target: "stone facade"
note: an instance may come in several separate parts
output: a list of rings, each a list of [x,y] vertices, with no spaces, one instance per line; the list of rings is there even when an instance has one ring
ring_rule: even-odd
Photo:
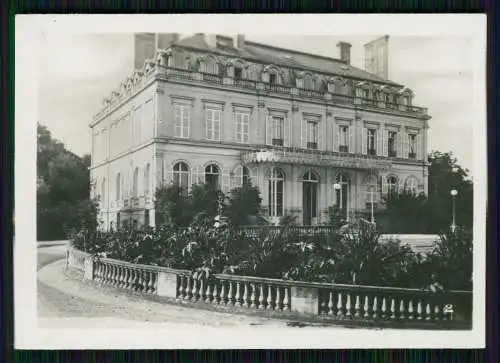
[[[232,38],[218,36],[215,49],[209,47],[206,36],[198,34],[163,49],[156,49],[157,59],[149,60],[104,101],[104,108],[92,121],[93,142],[91,176],[95,185],[94,194],[100,196],[102,217],[105,229],[132,219],[138,223],[154,225],[153,193],[160,185],[176,182],[189,186],[194,183],[212,180],[225,192],[238,185],[247,177],[260,188],[264,206],[272,220],[287,215],[294,215],[305,224],[315,224],[325,220],[328,206],[337,205],[348,218],[371,209],[371,202],[380,209],[382,196],[393,188],[409,188],[417,192],[427,193],[427,128],[429,117],[425,109],[412,106],[412,92],[405,87],[366,74],[367,81],[360,80],[361,71],[339,60],[331,59],[332,73],[316,72],[250,58],[244,52],[245,47],[259,47],[257,43],[247,43],[239,36],[239,48],[227,48]],[[266,52],[284,54],[285,50],[262,46]],[[335,74],[337,63],[341,63],[343,75]],[[297,58],[304,64],[306,55],[297,52]],[[287,62],[296,54],[290,49]],[[316,56],[307,54],[313,62]]]

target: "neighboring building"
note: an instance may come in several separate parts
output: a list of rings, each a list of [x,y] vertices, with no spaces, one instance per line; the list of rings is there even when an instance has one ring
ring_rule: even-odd
[[[381,197],[391,190],[404,188],[427,193],[427,133],[429,116],[426,109],[412,106],[413,93],[407,88],[349,65],[350,44],[340,42],[342,59],[335,59],[246,41],[242,35],[232,37],[198,34],[180,40],[176,35],[136,35],[136,59],[150,58],[104,101],[104,108],[91,123],[93,138],[91,177],[95,183],[105,227],[133,220],[140,224],[154,225],[154,192],[160,185],[178,183],[187,188],[198,182],[210,182],[226,191],[241,184],[245,177],[260,188],[266,213],[274,220],[286,215],[295,215],[305,224],[316,224],[326,219],[328,206],[337,205],[349,219],[358,213],[381,207]],[[140,37],[149,39],[141,47]]]

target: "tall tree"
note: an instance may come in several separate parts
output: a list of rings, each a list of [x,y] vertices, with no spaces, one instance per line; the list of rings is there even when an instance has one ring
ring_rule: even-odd
[[[472,228],[473,220],[473,183],[469,176],[469,171],[458,164],[456,159],[451,152],[445,153],[434,151],[428,157],[429,162],[428,197],[427,214],[428,212],[431,222],[431,229],[436,232],[444,230],[448,228],[452,220],[453,207],[452,202],[451,190],[456,190],[457,194],[455,198],[456,224],[466,228]]]
[[[434,151],[428,157],[429,162],[428,195],[414,195],[406,191],[398,194],[392,194],[383,199],[387,207],[383,213],[387,220],[384,226],[390,233],[441,233],[449,229],[453,216],[453,201],[451,191],[456,190],[455,202],[456,224],[467,229],[471,229],[473,221],[473,184],[468,174],[468,170],[461,167],[451,152],[445,153]]]
[[[37,236],[38,240],[59,239],[65,239],[68,229],[80,227],[84,224],[88,226],[96,225],[96,204],[90,200],[90,156],[79,157],[65,148],[64,144],[52,138],[50,131],[45,126],[38,124],[37,129],[38,136],[37,161]]]

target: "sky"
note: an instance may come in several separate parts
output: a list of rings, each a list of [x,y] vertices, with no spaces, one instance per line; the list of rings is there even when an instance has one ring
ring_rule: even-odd
[[[102,99],[110,94],[133,71],[133,34],[67,34],[54,32],[42,34],[39,80],[39,122],[47,126],[55,138],[63,142],[70,150],[79,155],[90,153],[91,141],[89,123],[102,106]],[[472,42],[469,38],[461,36],[393,36],[389,33],[389,79],[405,85],[415,92],[414,106],[427,107],[431,116],[428,143],[429,150],[450,151],[456,156],[460,165],[473,171],[473,124],[474,120],[472,95],[473,83]],[[386,34],[375,34],[363,36],[287,36],[258,34],[260,35],[246,35],[246,39],[271,45],[339,58],[339,50],[335,45],[341,40],[351,43],[351,65],[364,69],[364,44]]]

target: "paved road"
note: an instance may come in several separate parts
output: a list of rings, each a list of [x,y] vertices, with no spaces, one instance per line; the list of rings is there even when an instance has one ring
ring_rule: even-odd
[[[65,259],[65,246],[60,246],[38,248],[38,307],[39,325],[45,328],[68,327],[89,328],[145,327],[144,324],[152,324],[156,327],[173,327],[228,326],[276,326],[284,327],[289,326],[286,321],[261,317],[255,317],[194,309],[175,305],[143,300],[139,297],[111,289],[105,290],[90,283],[85,283],[64,273]]]

